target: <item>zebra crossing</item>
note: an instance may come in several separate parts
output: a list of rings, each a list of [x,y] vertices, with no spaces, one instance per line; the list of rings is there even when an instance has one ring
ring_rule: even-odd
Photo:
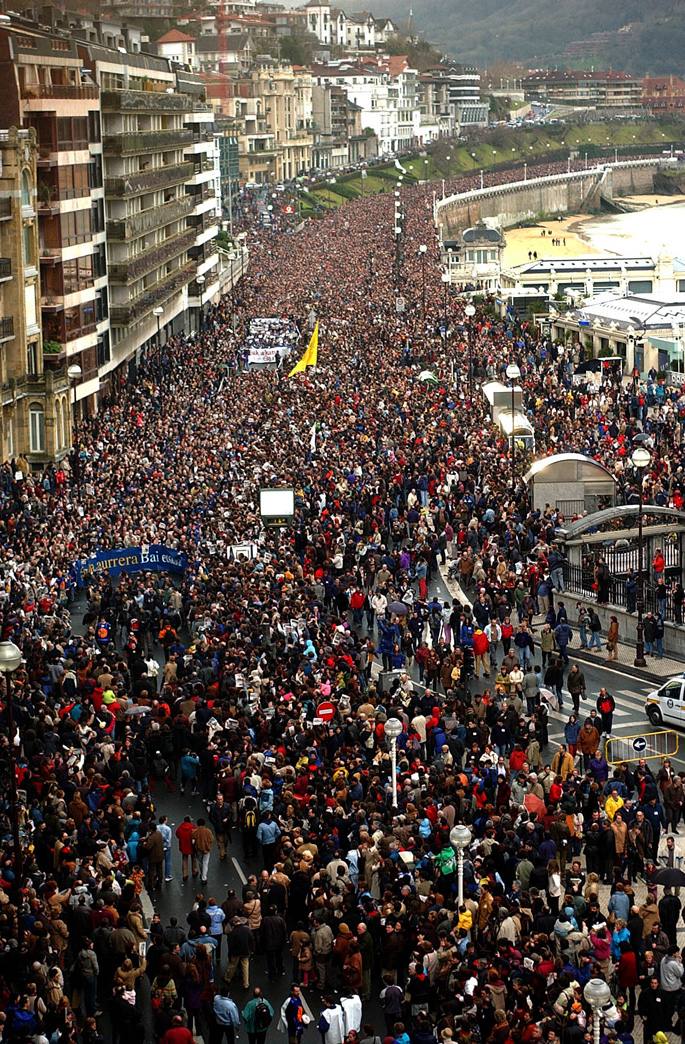
[[[634,689],[611,689],[616,703],[613,720],[612,735],[623,731],[632,732],[650,728],[644,710],[645,699],[655,686],[645,682],[644,686]],[[569,715],[573,712],[573,701],[568,690],[562,688],[563,700],[563,708],[556,710],[550,707],[548,716],[550,723],[549,735],[551,739],[563,738],[563,727],[567,723]],[[595,706],[596,693],[588,691],[587,699],[581,700],[579,719],[581,723]],[[558,723],[562,728],[555,728],[552,723]]]

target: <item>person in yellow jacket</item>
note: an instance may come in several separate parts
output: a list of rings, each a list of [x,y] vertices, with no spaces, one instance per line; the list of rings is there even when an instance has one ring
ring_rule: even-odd
[[[624,807],[624,800],[618,792],[617,789],[612,789],[605,803],[605,811],[608,818],[612,823],[617,811]]]
[[[557,752],[554,756],[551,763],[551,770],[554,775],[560,776],[563,782],[573,772],[575,764],[575,760],[563,743]]]
[[[463,930],[470,934],[473,924],[473,917],[472,913],[464,903],[459,910],[458,924],[457,925],[458,930]]]

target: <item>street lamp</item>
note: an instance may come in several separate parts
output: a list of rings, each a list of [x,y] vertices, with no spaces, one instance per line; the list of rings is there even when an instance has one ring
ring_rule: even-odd
[[[441,278],[444,290],[443,307],[443,352],[446,352],[447,344],[447,324],[448,302],[448,291],[451,280],[450,274],[448,270],[442,272]]]
[[[637,600],[636,653],[633,666],[645,668],[643,619],[644,607],[643,543],[643,485],[644,471],[650,464],[651,456],[648,450],[643,446],[639,446],[631,453],[631,461],[637,472],[638,480],[639,503],[638,516],[638,567]]]
[[[10,779],[11,821],[13,835],[15,887],[18,911],[18,940],[20,947],[23,941],[23,934],[20,905],[21,886],[23,873],[23,861],[20,837],[19,820],[19,809],[17,783],[15,733],[12,676],[22,663],[22,655],[20,649],[11,641],[1,641],[0,646],[0,670],[5,676],[6,699],[9,743],[8,750]]]
[[[516,381],[520,379],[521,373],[519,366],[515,362],[509,364],[506,369],[506,375],[511,382],[511,466],[512,496],[515,490],[516,478],[515,445],[515,399]]]
[[[390,718],[385,722],[384,729],[384,734],[390,740],[391,750],[392,797],[392,808],[398,808],[397,789],[397,740],[402,732],[403,727],[400,721],[396,718]]]
[[[427,250],[427,246],[425,244],[421,244],[418,249],[421,260],[422,274],[422,319],[425,323],[426,299],[425,268],[425,262]]]
[[[451,829],[449,837],[452,847],[456,849],[457,855],[458,899],[459,908],[463,903],[463,897],[464,855],[465,849],[469,847],[472,839],[472,832],[470,827],[464,824],[457,824]]]
[[[67,370],[67,376],[72,389],[72,398],[73,402],[72,415],[72,444],[74,455],[74,471],[76,480],[77,492],[80,498],[80,462],[78,442],[77,406],[76,391],[76,387],[79,382],[82,375],[82,367],[76,363],[69,366]]]
[[[200,303],[199,308],[199,332],[202,333],[203,319],[203,288],[205,281],[205,275],[197,275],[196,280],[199,290],[199,299]]]
[[[594,1044],[599,1044],[600,1040],[601,1026],[601,1015],[603,1008],[611,1001],[611,992],[607,983],[601,979],[594,978],[587,981],[583,991],[585,1000],[592,1009],[593,1019],[593,1036]]]
[[[471,320],[476,315],[476,308],[471,304],[467,304],[464,310],[467,320],[468,361],[469,371],[469,392],[471,399],[473,395],[473,341]]]
[[[163,399],[162,382],[163,376],[162,355],[161,334],[160,321],[164,311],[163,307],[159,306],[153,309],[153,314],[156,318],[157,326],[157,359],[160,412],[163,413]]]

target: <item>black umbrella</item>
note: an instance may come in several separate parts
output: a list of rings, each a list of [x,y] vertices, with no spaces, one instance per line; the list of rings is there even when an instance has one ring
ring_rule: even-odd
[[[391,613],[395,615],[405,615],[408,613],[408,609],[407,605],[403,602],[399,601],[394,601],[389,604],[388,608]]]
[[[685,886],[685,872],[677,868],[661,868],[655,872],[653,876],[649,879],[650,883],[665,886],[678,887]]]

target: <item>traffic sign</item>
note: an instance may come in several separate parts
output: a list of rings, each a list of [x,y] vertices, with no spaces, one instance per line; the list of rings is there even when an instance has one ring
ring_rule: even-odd
[[[646,738],[642,737],[638,737],[633,740],[633,748],[636,753],[640,753],[644,751],[647,747],[647,742]]]
[[[335,715],[336,709],[333,703],[329,701],[324,701],[318,705],[316,715],[325,722],[331,721]]]

